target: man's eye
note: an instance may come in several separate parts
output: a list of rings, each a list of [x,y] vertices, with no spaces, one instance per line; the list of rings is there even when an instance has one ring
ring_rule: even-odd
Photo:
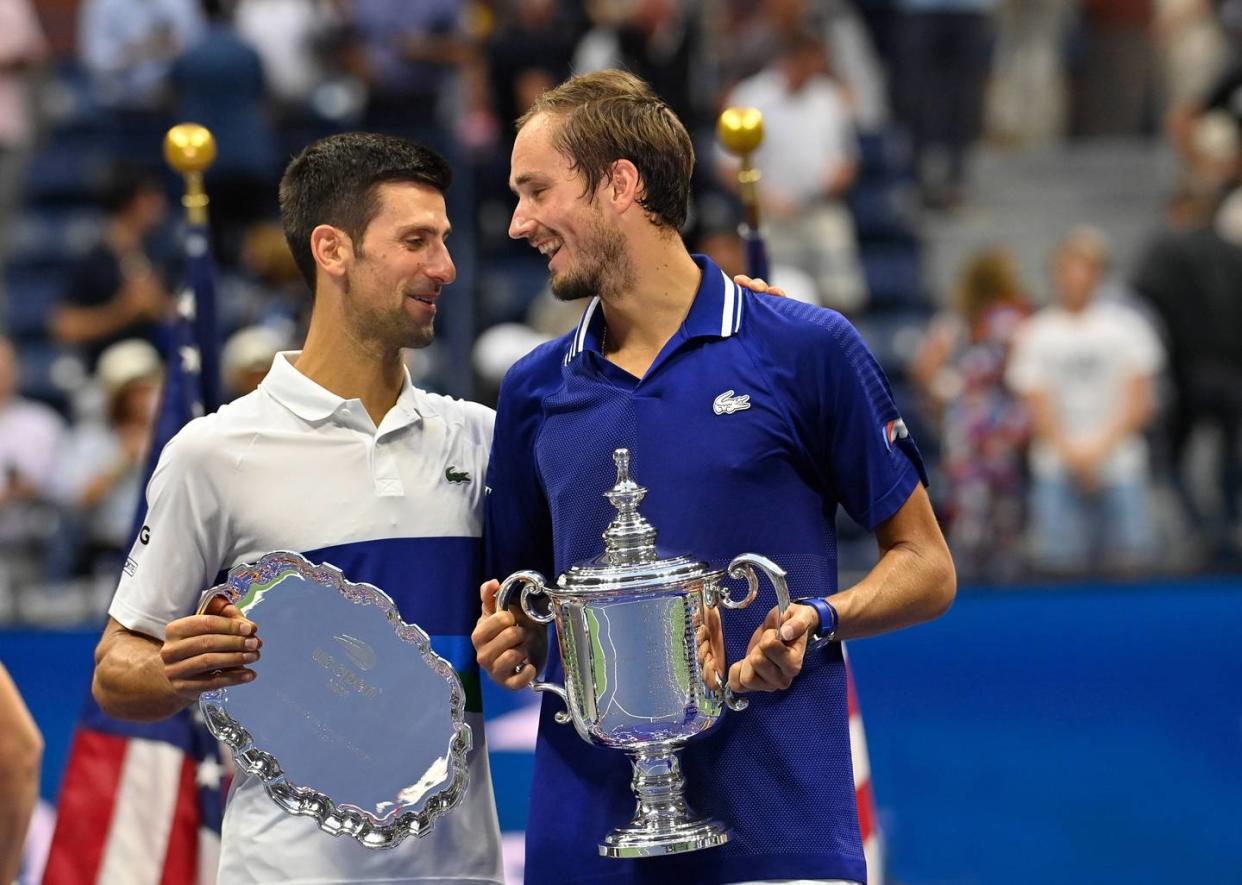
[[[407,248],[414,249],[421,248],[426,242],[420,238],[414,238],[412,239],[407,239],[406,244]]]

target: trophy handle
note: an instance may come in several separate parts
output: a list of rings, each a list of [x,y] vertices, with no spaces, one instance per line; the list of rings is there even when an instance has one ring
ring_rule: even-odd
[[[786,571],[769,559],[757,554],[745,553],[734,558],[727,567],[728,574],[735,579],[746,578],[748,586],[746,595],[740,600],[734,600],[725,588],[718,588],[718,597],[721,604],[728,609],[741,609],[749,606],[757,596],[759,585],[756,569],[765,573],[772,584],[778,601],[778,610],[782,614],[788,609],[790,602]],[[733,692],[726,681],[717,674],[718,683],[723,691],[724,701],[730,710],[740,711],[749,707],[749,701]]]
[[[721,592],[720,601],[726,608],[735,609],[745,608],[753,601],[757,594],[759,585],[756,568],[764,572],[772,584],[777,597],[779,613],[784,614],[791,603],[786,577],[787,572],[771,560],[758,554],[746,553],[734,557],[727,569],[729,576],[737,579],[746,578],[748,585],[747,595],[740,601],[734,601],[728,593]]]
[[[496,610],[500,611],[509,607],[513,596],[519,586],[521,587],[520,608],[526,616],[537,623],[544,624],[552,622],[555,617],[551,609],[546,613],[535,610],[531,604],[531,597],[535,596],[546,595],[546,580],[542,574],[528,569],[511,574],[501,585],[496,594]],[[531,690],[540,693],[550,693],[559,697],[567,709],[554,714],[555,721],[559,724],[567,724],[572,721],[568,712],[569,702],[563,686],[548,682],[534,681],[530,686]]]

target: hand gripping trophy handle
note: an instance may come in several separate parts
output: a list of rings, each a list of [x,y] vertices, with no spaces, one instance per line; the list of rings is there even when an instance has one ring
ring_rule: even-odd
[[[539,596],[547,597],[546,580],[540,573],[530,570],[523,570],[510,575],[501,585],[496,594],[496,611],[503,611],[511,605],[514,593],[521,587],[520,606],[524,614],[536,623],[545,624],[552,622],[555,616],[550,610],[542,612],[534,608],[531,604],[532,597]],[[572,720],[568,711],[569,701],[564,687],[550,682],[534,681],[530,687],[533,691],[552,693],[560,698],[566,709],[555,713],[554,718],[558,724],[569,724]]]
[[[741,609],[749,606],[757,596],[759,585],[756,568],[766,574],[772,584],[777,597],[779,614],[783,615],[791,604],[786,571],[769,559],[758,554],[746,553],[737,556],[728,564],[727,571],[730,577],[737,579],[746,578],[748,586],[746,595],[739,600],[733,599],[726,589],[719,590],[718,597],[720,604],[729,609]],[[749,707],[749,701],[736,695],[725,680],[718,675],[722,685],[726,705],[732,710],[740,711]]]

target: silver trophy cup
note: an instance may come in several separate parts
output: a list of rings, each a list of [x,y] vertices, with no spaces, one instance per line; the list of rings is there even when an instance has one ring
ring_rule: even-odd
[[[617,484],[605,494],[619,512],[604,534],[605,552],[595,559],[572,567],[552,587],[540,573],[521,570],[505,579],[497,594],[497,610],[507,608],[520,588],[520,606],[527,616],[540,623],[555,622],[565,673],[565,686],[535,681],[532,690],[557,694],[568,709],[555,715],[557,723],[572,723],[583,740],[631,754],[637,809],[629,825],[611,831],[599,845],[600,855],[617,858],[649,857],[697,850],[725,844],[729,837],[727,824],[697,815],[688,805],[677,751],[688,741],[711,730],[727,709],[744,710],[748,702],[729,691],[720,608],[745,609],[758,595],[757,569],[769,575],[782,613],[790,604],[784,570],[766,558],[749,552],[735,557],[726,570],[714,570],[688,556],[661,557],[656,551],[656,530],[637,510],[647,491],[629,477],[629,451],[619,448],[613,456],[617,466]],[[745,597],[736,600],[720,584],[725,573],[749,583]]]

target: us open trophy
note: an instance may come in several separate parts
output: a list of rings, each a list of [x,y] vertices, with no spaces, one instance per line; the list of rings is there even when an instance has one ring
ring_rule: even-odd
[[[656,530],[637,510],[647,491],[629,477],[629,451],[617,448],[613,456],[617,466],[617,484],[605,494],[619,512],[604,533],[605,551],[598,558],[573,566],[552,586],[536,571],[520,571],[506,578],[497,594],[497,610],[508,607],[520,587],[520,608],[535,622],[554,622],[565,670],[565,685],[536,681],[532,690],[552,693],[563,699],[568,711],[556,714],[557,723],[572,723],[580,737],[593,744],[623,750],[631,755],[637,808],[630,825],[613,830],[599,845],[600,855],[616,858],[648,857],[691,851],[723,845],[729,838],[726,823],[697,816],[687,804],[678,751],[686,742],[711,730],[727,709],[743,710],[748,702],[733,695],[727,685],[720,608],[743,609],[755,599],[759,587],[756,569],[768,574],[782,612],[790,605],[784,570],[768,559],[752,553],[739,554],[727,566],[729,576],[748,581],[746,596],[736,599],[720,584],[725,573],[686,555],[661,556],[656,547]]]

